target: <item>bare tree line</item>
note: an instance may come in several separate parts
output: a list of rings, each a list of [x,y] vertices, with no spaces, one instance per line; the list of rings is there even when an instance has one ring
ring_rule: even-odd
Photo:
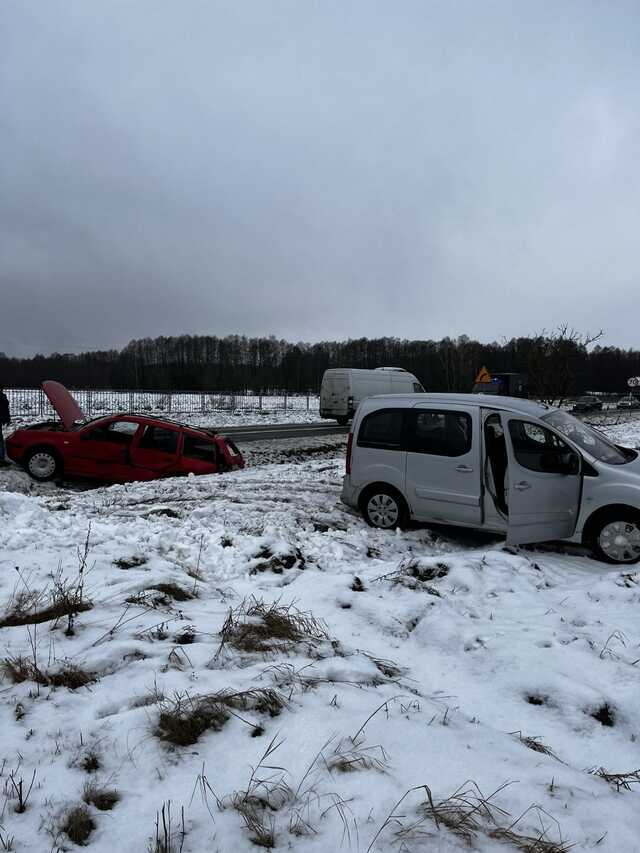
[[[334,367],[374,368],[380,366],[400,366],[414,373],[430,391],[470,391],[477,371],[484,365],[491,371],[524,373],[529,376],[531,394],[541,399],[556,400],[589,390],[617,393],[625,391],[628,377],[640,374],[640,351],[600,346],[601,332],[589,336],[564,326],[555,330],[486,344],[463,336],[438,340],[409,340],[389,337],[313,343],[293,343],[271,337],[249,338],[242,336],[181,336],[134,339],[124,349],[73,354],[38,355],[30,359],[10,358],[0,352],[0,381],[7,387],[36,387],[45,379],[57,379],[70,387],[137,388],[152,390],[199,390],[213,393],[248,390],[265,393],[275,389],[293,392],[318,391],[324,370]]]

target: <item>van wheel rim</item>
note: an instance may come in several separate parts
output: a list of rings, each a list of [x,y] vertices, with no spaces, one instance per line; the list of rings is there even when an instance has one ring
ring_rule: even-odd
[[[383,528],[391,528],[396,526],[399,518],[399,508],[397,502],[390,496],[386,494],[379,494],[374,496],[368,501],[367,508],[368,515],[374,525]]]
[[[28,465],[30,473],[37,477],[43,478],[52,476],[55,470],[56,464],[54,457],[47,453],[35,453],[30,459]]]
[[[625,521],[616,521],[605,525],[598,538],[598,544],[605,555],[611,559],[621,563],[632,562],[640,558],[640,527],[637,523]]]

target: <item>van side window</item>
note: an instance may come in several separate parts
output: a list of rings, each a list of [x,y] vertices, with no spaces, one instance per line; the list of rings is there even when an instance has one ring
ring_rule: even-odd
[[[358,433],[357,446],[366,447],[401,450],[402,446],[402,439],[404,415],[404,410],[379,410],[366,416],[363,420]]]
[[[539,472],[550,472],[550,467],[558,458],[560,454],[571,453],[571,448],[562,441],[557,435],[541,425],[517,420],[509,420],[509,432],[515,457],[518,463],[526,469]]]
[[[413,409],[411,413],[408,440],[408,448],[410,452],[421,453],[451,457],[462,456],[470,451],[472,442],[472,425],[470,415],[466,413],[447,411],[424,411]]]
[[[413,382],[413,392],[416,393],[423,393],[425,390],[421,383],[417,382]]]

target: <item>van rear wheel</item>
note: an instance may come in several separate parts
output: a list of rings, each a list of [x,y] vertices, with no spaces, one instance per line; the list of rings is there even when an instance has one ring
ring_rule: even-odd
[[[602,561],[612,564],[632,564],[640,561],[640,515],[632,511],[622,509],[612,512],[600,520],[595,528],[591,531],[590,544],[595,556]]]
[[[387,530],[406,527],[408,519],[408,511],[404,500],[397,491],[389,487],[380,486],[369,490],[362,499],[361,506],[365,520],[372,527]]]
[[[338,416],[340,417],[336,417],[336,422],[337,420],[338,425],[343,426],[347,424],[349,419],[347,416]]]

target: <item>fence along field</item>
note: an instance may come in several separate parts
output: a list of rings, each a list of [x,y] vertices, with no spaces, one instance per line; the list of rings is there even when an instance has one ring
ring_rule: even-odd
[[[291,394],[280,392],[265,394],[238,393],[212,394],[197,392],[154,392],[138,390],[117,390],[75,389],[71,392],[87,416],[92,417],[118,412],[159,413],[169,415],[192,414],[203,414],[217,412],[254,412],[317,411],[319,407],[319,396],[311,394]],[[55,417],[55,413],[42,389],[5,389],[13,416],[24,417]]]

